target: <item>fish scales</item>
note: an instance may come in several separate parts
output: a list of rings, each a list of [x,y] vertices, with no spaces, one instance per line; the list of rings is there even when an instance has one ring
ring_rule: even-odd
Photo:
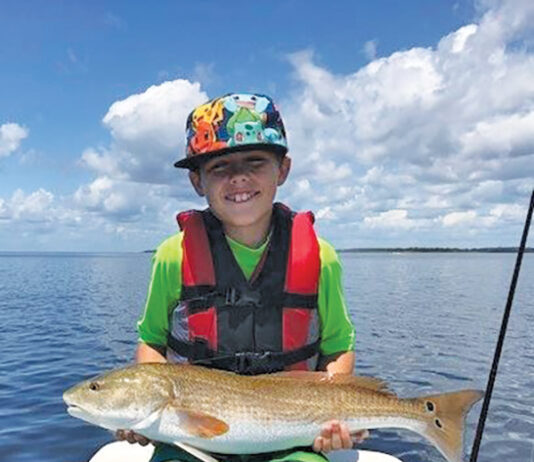
[[[460,462],[464,416],[472,405],[481,398],[482,392],[470,390],[406,399],[401,399],[384,389],[384,384],[376,379],[345,376],[330,377],[323,373],[288,373],[253,376],[242,376],[227,372],[186,365],[152,364],[140,364],[116,370],[80,384],[65,392],[64,399],[72,415],[109,429],[132,429],[152,439],[169,443],[180,442],[202,449],[222,453],[253,453],[273,451],[303,445],[311,445],[325,423],[333,419],[346,421],[350,429],[395,427],[416,431],[433,443],[449,462]]]
[[[244,381],[239,376],[225,375],[209,370],[207,374],[203,374],[199,377],[188,377],[181,380],[179,386],[182,390],[181,402],[184,407],[202,412],[212,412],[215,408],[220,416],[230,416],[234,418],[244,417],[270,421],[274,420],[295,421],[309,420],[315,422],[336,418],[348,418],[358,414],[362,416],[377,416],[388,415],[399,410],[399,399],[386,395],[380,395],[369,390],[348,385],[332,387],[326,380],[322,382],[296,383],[299,379],[281,381],[271,377],[251,377]],[[418,413],[413,403],[403,403],[407,413],[413,408],[409,415],[415,417],[423,412],[422,406],[418,406]],[[216,380],[216,394],[212,384]]]

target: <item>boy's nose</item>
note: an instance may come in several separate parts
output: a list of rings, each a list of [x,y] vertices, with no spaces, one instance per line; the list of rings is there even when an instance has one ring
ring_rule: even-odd
[[[234,171],[233,173],[232,171],[230,178],[230,182],[233,184],[238,184],[243,183],[248,181],[248,176],[247,176],[245,171]]]
[[[230,179],[232,183],[237,182],[244,181],[248,180],[248,175],[249,169],[245,162],[236,162],[231,164],[229,169]]]

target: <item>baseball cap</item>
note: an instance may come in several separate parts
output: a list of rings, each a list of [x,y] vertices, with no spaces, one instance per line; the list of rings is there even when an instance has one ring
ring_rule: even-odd
[[[287,137],[280,114],[272,99],[266,95],[253,93],[230,93],[211,100],[197,107],[189,114],[186,124],[186,157],[176,162],[174,167],[195,169],[203,162],[217,156],[239,151],[266,150],[282,155],[287,153]]]

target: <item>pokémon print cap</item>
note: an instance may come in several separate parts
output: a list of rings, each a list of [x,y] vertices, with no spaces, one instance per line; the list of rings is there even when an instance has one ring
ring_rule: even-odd
[[[186,157],[176,162],[174,166],[180,168],[196,169],[201,163],[214,157],[238,151],[247,151],[259,149],[271,151],[284,156],[288,151],[286,133],[279,111],[270,97],[261,94],[241,93],[231,93],[211,100],[197,107],[189,114],[186,124]]]

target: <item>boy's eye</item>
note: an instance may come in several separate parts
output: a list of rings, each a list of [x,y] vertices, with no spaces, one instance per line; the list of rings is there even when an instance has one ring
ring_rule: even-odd
[[[247,163],[250,165],[255,166],[259,166],[264,164],[265,163],[265,159],[261,158],[254,158],[250,159],[247,159]]]
[[[212,172],[216,173],[222,171],[224,171],[227,167],[227,163],[225,162],[218,162],[212,165],[207,168],[207,171],[211,173]]]

